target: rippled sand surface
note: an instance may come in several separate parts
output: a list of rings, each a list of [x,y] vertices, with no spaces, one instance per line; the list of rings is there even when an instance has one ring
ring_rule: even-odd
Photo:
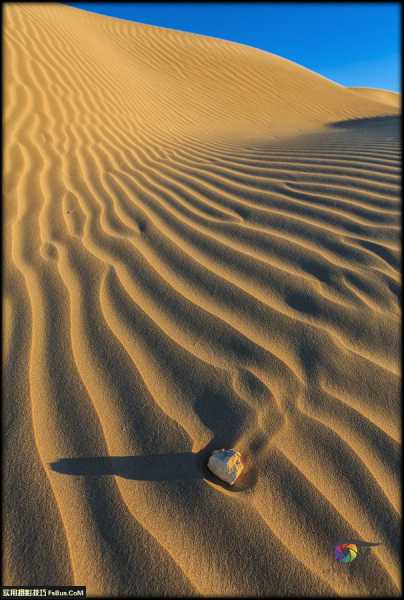
[[[345,88],[283,58],[235,43],[96,15],[62,5],[9,3],[4,10],[4,253],[3,332],[4,414],[4,583],[15,585],[86,585],[88,595],[396,596],[400,595],[400,284],[400,180],[399,97],[387,92]],[[208,474],[205,464],[211,450],[224,447],[240,449],[247,466],[233,489]],[[333,549],[339,542],[358,542],[359,557],[349,565],[336,562]]]

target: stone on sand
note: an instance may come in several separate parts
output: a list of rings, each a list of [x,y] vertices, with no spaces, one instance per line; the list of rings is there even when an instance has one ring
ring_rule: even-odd
[[[243,466],[240,452],[234,449],[222,449],[218,450],[215,450],[210,457],[208,463],[208,467],[212,473],[214,473],[217,477],[231,485],[233,485],[243,469]]]

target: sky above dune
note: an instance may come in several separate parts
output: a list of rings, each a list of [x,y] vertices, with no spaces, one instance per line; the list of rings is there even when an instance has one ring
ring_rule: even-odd
[[[318,3],[203,3],[65,3],[78,8],[123,19],[216,37],[249,45],[278,55],[293,61],[345,86],[376,87],[398,92],[401,91],[400,64],[401,37],[400,28],[400,3],[354,3],[350,4]]]

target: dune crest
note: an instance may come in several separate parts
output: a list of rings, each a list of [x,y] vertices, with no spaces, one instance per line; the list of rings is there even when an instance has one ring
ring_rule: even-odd
[[[6,585],[87,585],[87,595],[262,595],[400,595],[400,316],[400,109],[387,92],[359,94],[282,58],[240,44],[101,16],[58,4],[9,4],[5,4],[4,319],[5,459],[6,465],[4,581]],[[232,490],[212,478],[205,466],[211,451],[234,447],[242,453],[245,469]],[[334,547],[344,542],[358,543],[359,555],[350,568],[335,562]]]
[[[379,102],[397,108],[401,108],[401,94],[382,89],[359,87],[351,87],[347,88],[354,92],[361,95],[365,98]]]

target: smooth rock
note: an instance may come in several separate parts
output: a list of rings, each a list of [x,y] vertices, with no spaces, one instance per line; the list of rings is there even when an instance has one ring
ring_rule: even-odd
[[[219,450],[215,450],[210,457],[207,465],[211,472],[215,474],[217,477],[231,485],[233,485],[243,469],[243,466],[240,452],[234,449],[221,449]]]

